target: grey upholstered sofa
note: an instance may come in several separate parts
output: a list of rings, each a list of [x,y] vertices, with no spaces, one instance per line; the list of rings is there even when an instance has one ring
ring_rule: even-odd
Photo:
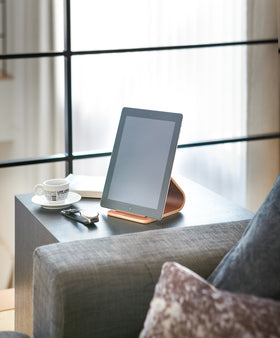
[[[251,220],[180,228],[173,228],[121,235],[98,239],[55,244],[37,248],[34,253],[34,286],[33,301],[35,337],[138,337],[141,330],[141,338],[180,336],[202,337],[257,337],[280,337],[280,173],[270,192],[257,212]]]
[[[143,325],[148,309],[163,263],[167,261],[175,261],[188,267],[202,276],[207,278],[223,257],[234,245],[240,238],[249,221],[237,222],[160,230],[155,230],[133,234],[119,235],[106,238],[54,244],[37,248],[34,254],[34,337],[85,337],[138,337]]]

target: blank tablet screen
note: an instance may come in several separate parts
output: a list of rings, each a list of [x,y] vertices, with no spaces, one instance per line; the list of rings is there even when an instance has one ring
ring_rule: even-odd
[[[117,134],[110,164],[102,198],[101,205],[107,207],[160,219],[162,215],[169,183],[172,166],[176,149],[182,116],[178,114],[151,111],[129,108],[124,108],[122,114]]]

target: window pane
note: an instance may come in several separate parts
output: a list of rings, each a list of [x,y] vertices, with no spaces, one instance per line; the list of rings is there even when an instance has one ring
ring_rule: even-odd
[[[47,58],[15,60],[9,60],[8,68],[13,77],[7,80],[0,81],[0,117],[1,121],[0,128],[0,161],[22,158],[52,155],[58,153],[64,153],[64,78],[63,57],[59,58]]]
[[[206,187],[211,190],[244,207],[246,207],[246,160],[247,148],[246,143],[239,142],[239,143],[224,144],[216,145],[177,149],[176,155],[174,163],[173,175],[176,182],[176,175],[180,174]],[[189,198],[193,198],[186,193],[186,204],[188,199]]]
[[[242,206],[247,208],[252,211],[256,212],[269,192],[279,172],[279,147],[280,143],[279,139],[273,139],[271,140],[242,142],[190,148],[178,149],[175,158],[173,172],[174,179],[176,180],[176,175],[180,174],[201,184],[209,189]],[[188,192],[186,191],[186,202],[193,197],[188,195]]]
[[[6,23],[5,36],[7,47],[6,53],[20,53],[39,52],[62,51],[64,47],[63,28],[64,23],[63,12],[63,0],[6,0],[6,10],[4,14],[6,17]]]
[[[239,41],[254,39],[272,38],[277,36],[276,4],[274,0],[265,1],[261,0],[211,0],[153,0],[132,1],[128,0],[106,0],[100,1],[86,0],[82,1],[82,7],[80,0],[72,0],[71,5],[72,35],[72,46],[74,50],[133,48],[142,47],[174,45],[198,44]],[[249,22],[247,22],[247,8],[248,10]]]
[[[185,143],[225,138],[237,137],[259,133],[279,131],[278,94],[277,72],[271,71],[277,68],[277,45],[259,45],[250,47],[242,46],[226,47],[171,51],[133,53],[80,56],[73,58],[73,115],[74,151],[88,151],[111,150],[113,145],[121,110],[124,106],[159,110],[182,113],[184,116],[179,143]],[[260,80],[265,74],[265,81]]]
[[[82,175],[102,176],[106,176],[110,160],[110,156],[105,156],[107,157],[102,157],[89,159],[81,160],[75,160],[73,163],[73,171],[75,174]]]

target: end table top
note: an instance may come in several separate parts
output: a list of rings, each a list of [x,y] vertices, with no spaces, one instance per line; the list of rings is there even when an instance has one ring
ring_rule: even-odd
[[[33,194],[16,195],[16,202],[21,204],[26,209],[31,220],[35,220],[44,227],[60,242],[64,242],[82,239],[106,237],[120,234],[143,231],[176,227],[193,226],[247,220],[252,218],[254,214],[246,209],[241,207],[204,187],[194,182],[183,177],[175,177],[176,181],[185,193],[186,197],[186,201],[183,209],[178,213],[161,220],[148,224],[140,224],[111,217],[107,215],[108,209],[105,209],[100,206],[100,199],[84,198],[72,206],[81,209],[93,209],[99,212],[99,222],[94,226],[88,227],[80,223],[71,220],[60,214],[60,210],[49,210],[35,204],[31,201]]]

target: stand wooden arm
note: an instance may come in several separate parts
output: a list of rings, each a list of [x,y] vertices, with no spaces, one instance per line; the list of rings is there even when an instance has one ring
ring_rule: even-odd
[[[182,189],[178,185],[173,178],[171,178],[168,192],[164,212],[162,218],[172,215],[180,211],[183,207],[185,203],[185,195]],[[156,221],[156,219],[151,218],[126,212],[117,210],[110,210],[108,213],[109,216],[120,218],[131,221],[139,223],[146,224]]]

